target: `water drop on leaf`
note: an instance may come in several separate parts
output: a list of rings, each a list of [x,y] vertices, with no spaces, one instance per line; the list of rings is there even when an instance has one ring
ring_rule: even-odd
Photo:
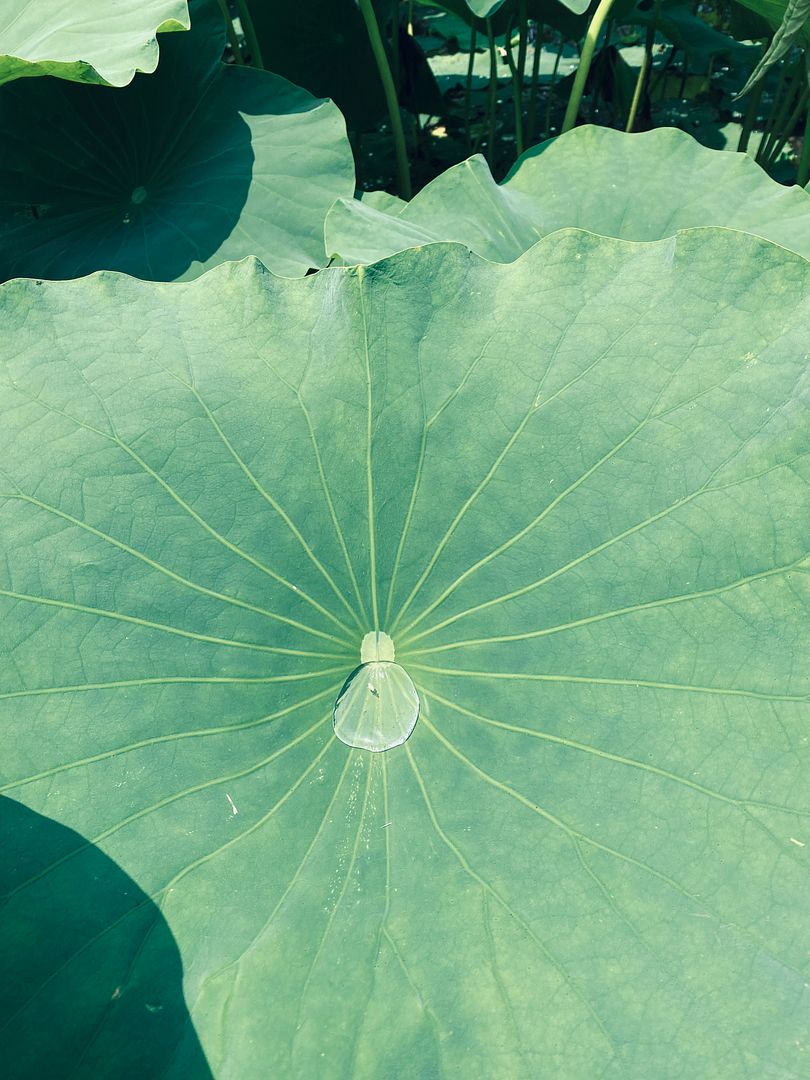
[[[347,745],[377,752],[403,744],[413,731],[418,717],[420,703],[414,684],[405,670],[394,661],[394,647],[391,638],[382,632],[373,632],[364,637],[361,647],[361,664],[348,679],[337,700],[334,712],[334,729],[338,738]]]

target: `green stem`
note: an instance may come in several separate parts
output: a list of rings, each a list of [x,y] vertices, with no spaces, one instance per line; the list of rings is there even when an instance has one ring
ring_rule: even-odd
[[[465,93],[464,116],[466,138],[468,146],[472,146],[472,138],[470,128],[473,74],[476,55],[477,28],[474,22],[471,29],[469,61],[467,71]]]
[[[781,68],[776,90],[773,100],[770,113],[766,122],[763,135],[755,159],[759,163],[761,163],[775,126],[778,114],[781,109],[782,95],[787,75],[788,68],[787,63],[783,61]]]
[[[631,133],[635,125],[639,105],[652,70],[652,54],[657,26],[657,22],[660,10],[661,0],[656,0],[651,22],[646,29],[644,54],[632,100],[625,131]]]
[[[398,99],[401,86],[400,56],[399,41],[399,3],[394,4],[394,14],[392,18],[392,32],[390,42],[392,62],[392,74]]]
[[[591,65],[596,44],[603,25],[611,10],[614,0],[600,0],[588,27],[579,64],[565,114],[562,127],[562,133],[569,131],[575,126]]]
[[[773,166],[781,153],[790,135],[794,130],[808,102],[810,95],[810,88],[806,87],[799,94],[794,108],[787,122],[781,131],[779,137],[775,139],[767,155],[766,167]]]
[[[398,100],[392,74],[371,0],[359,0],[359,6],[365,22],[372,50],[383,87],[391,125],[396,159],[398,193],[402,199],[410,200],[412,193],[409,164]]]
[[[487,17],[486,21],[490,58],[490,76],[488,106],[488,135],[487,158],[491,170],[494,165],[494,147],[496,127],[497,93],[497,58],[494,33],[492,26],[491,18]]]
[[[516,149],[518,158],[523,152],[522,92],[522,79],[514,61],[511,44],[511,26],[506,34],[505,43],[507,61],[512,79],[515,122],[515,129]]]
[[[678,52],[677,46],[672,46],[664,63],[658,71],[657,78],[653,81],[651,77],[650,84],[649,94],[651,102],[655,100],[655,94],[673,63],[674,59]]]
[[[256,67],[260,69],[264,69],[264,64],[260,48],[252,19],[246,0],[236,0],[236,3],[245,40],[250,54],[252,66]]]
[[[759,81],[751,92],[749,103],[743,122],[742,130],[738,144],[737,151],[743,153],[747,152],[748,147],[753,126],[756,119],[765,83],[764,79]]]
[[[810,109],[809,107],[806,119],[802,149],[798,165],[797,182],[801,187],[805,187],[810,179]]]
[[[538,93],[539,89],[539,75],[542,50],[541,41],[543,28],[541,22],[535,22],[535,40],[534,45],[535,49],[533,58],[526,130],[526,145],[532,145],[534,141]]]
[[[636,82],[625,128],[625,133],[631,133],[634,127],[639,104],[641,99],[643,87],[645,82],[650,62],[650,54],[645,50],[644,54]]]
[[[602,84],[604,81],[604,69],[607,63],[603,62],[601,65],[602,70],[600,72],[601,78],[595,81],[591,103],[590,112],[590,123],[596,123],[596,116],[601,96]],[[611,40],[613,29],[614,21],[611,15],[607,21],[605,36],[601,46],[600,55],[600,60],[607,61],[607,54],[605,51],[609,45]]]
[[[237,33],[232,20],[227,0],[218,0],[219,5],[225,25],[226,33],[236,64],[241,65],[245,63],[240,47]]]
[[[689,75],[689,57],[688,53],[685,49],[683,53],[682,69],[682,73],[678,97],[682,100],[685,100],[685,95],[688,77]]]
[[[566,41],[562,40],[558,49],[552,73],[552,77],[547,96],[544,130],[544,138],[550,137],[551,123],[551,112],[554,94],[558,78],[558,71]]]
[[[780,109],[776,117],[771,134],[771,139],[767,152],[768,158],[772,157],[774,146],[781,138],[792,130],[788,112],[795,95],[801,96],[807,84],[804,56],[800,55],[791,73],[791,79]]]
[[[519,38],[517,66],[522,88],[525,76],[525,71],[528,41],[528,32],[529,28],[527,8],[527,0],[518,0],[518,16]]]

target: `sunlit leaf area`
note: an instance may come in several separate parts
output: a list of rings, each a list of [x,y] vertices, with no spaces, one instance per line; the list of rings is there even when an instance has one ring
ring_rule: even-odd
[[[0,0],[0,1077],[16,1080],[810,1080],[810,4],[801,0],[235,0]]]

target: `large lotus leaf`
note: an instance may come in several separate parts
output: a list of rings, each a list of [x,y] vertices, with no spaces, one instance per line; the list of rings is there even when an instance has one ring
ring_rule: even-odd
[[[34,897],[72,891],[98,848],[157,904],[180,948],[189,1011],[214,1075],[242,1080],[432,1078],[595,1080],[772,1080],[806,1074],[810,825],[810,559],[808,555],[810,263],[746,233],[700,230],[644,246],[570,230],[545,239],[511,266],[493,265],[451,244],[405,254],[371,268],[334,268],[298,281],[275,279],[252,260],[220,267],[191,284],[158,285],[106,274],[75,283],[11,282],[2,288],[0,657],[4,793],[83,835],[89,846],[41,861],[5,905],[1,940],[14,939]],[[66,940],[46,966],[22,972],[3,1060],[50,1051],[52,1000],[80,1026],[87,995],[102,996],[96,954]],[[359,661],[370,714],[385,662],[400,664],[389,732],[413,681],[421,710],[410,740],[384,753],[350,748],[332,734],[333,704]],[[92,1037],[104,1041],[150,960],[133,931],[131,968]],[[181,1046],[161,1077],[197,1080],[194,1063]],[[111,923],[101,942],[120,941],[121,923]]]
[[[0,0],[0,83],[27,76],[50,75],[74,81],[123,86],[131,81],[136,72],[153,72],[158,65],[159,49],[156,33],[189,28],[188,0]]]
[[[270,73],[221,64],[224,25],[217,7],[195,10],[192,31],[171,36],[162,46],[162,60],[156,75],[138,75],[131,86],[114,91],[47,78],[14,83],[0,88],[0,278],[19,276],[66,278],[106,268],[163,280],[193,276],[214,263],[255,254],[277,273],[297,276],[326,263],[322,229],[326,212],[337,196],[350,196],[354,188],[353,160],[343,120],[336,107]]]
[[[482,156],[475,156],[450,169],[428,184],[400,213],[378,211],[368,200],[338,200],[326,218],[326,247],[330,253],[352,263],[371,262],[408,247],[440,240],[458,241],[491,260],[512,261],[545,234],[564,227],[578,227],[631,240],[654,240],[672,235],[678,229],[707,225],[746,230],[810,257],[810,197],[799,188],[786,188],[772,180],[749,157],[706,149],[686,133],[672,128],[629,135],[601,127],[583,126],[529,150],[518,161],[502,184],[496,184]]]

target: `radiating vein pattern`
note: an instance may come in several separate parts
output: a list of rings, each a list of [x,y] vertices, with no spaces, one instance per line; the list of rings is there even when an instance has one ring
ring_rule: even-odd
[[[47,955],[1,979],[0,1019],[13,1061],[88,1078],[126,1050],[132,1004],[159,966],[162,919],[182,956],[186,1002],[212,1074],[250,1080],[281,1076],[355,1078],[627,1080],[757,1080],[807,1076],[810,711],[810,448],[808,444],[810,267],[797,257],[745,234],[698,229],[658,244],[628,244],[576,232],[554,234],[509,266],[492,266],[458,247],[437,245],[360,270],[337,268],[298,282],[274,278],[254,264],[224,266],[189,285],[157,286],[108,275],[62,285],[10,282],[0,293],[6,335],[0,343],[0,792],[74,830],[75,841],[22,860],[7,882],[3,929],[25,941],[27,912],[60,895],[93,895],[99,915],[91,930],[71,923]],[[330,718],[371,630],[388,633],[418,695],[420,719],[406,744],[374,754],[336,739]],[[184,1039],[166,1045],[166,1080],[206,1080]],[[134,878],[143,895],[98,892],[98,852]],[[43,1038],[41,1021],[80,988],[83,1023]]]

